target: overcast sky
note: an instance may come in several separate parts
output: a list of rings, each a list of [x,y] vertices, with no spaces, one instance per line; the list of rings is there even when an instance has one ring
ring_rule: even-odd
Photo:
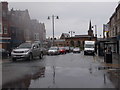
[[[43,23],[45,23],[45,27],[47,32],[47,37],[53,36],[52,35],[52,26],[51,19],[49,20],[46,18],[49,16],[56,15],[54,16],[59,16],[59,19],[55,19],[55,36],[58,37],[62,34],[60,33],[68,33],[70,31],[75,31],[75,34],[73,35],[78,35],[87,34],[87,32],[89,27],[89,23],[90,19],[92,21],[92,25],[97,25],[98,36],[102,35],[103,25],[103,24],[107,23],[109,19],[112,15],[114,13],[116,6],[117,8],[118,3],[116,2],[35,2],[22,2],[24,3],[18,2],[9,2],[9,9],[13,8],[19,10],[17,9],[24,10],[28,8],[31,19],[36,19]],[[93,30],[95,30],[94,27]]]

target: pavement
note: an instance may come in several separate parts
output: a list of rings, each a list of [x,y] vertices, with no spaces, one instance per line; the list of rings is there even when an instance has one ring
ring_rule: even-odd
[[[104,65],[110,66],[118,68],[120,68],[120,55],[116,54],[117,53],[113,53],[112,56],[112,63],[105,63],[104,61]],[[103,59],[104,59],[104,58],[103,57]]]
[[[10,57],[6,58],[0,58],[0,64],[4,63],[11,62]]]

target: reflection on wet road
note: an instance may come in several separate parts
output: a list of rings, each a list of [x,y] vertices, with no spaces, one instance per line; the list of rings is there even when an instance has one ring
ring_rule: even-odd
[[[100,60],[101,59],[97,56],[84,56],[82,51],[80,54],[75,54],[71,53],[63,55],[53,56],[46,56],[41,60],[38,59],[30,61],[31,62],[25,61],[20,61],[7,63],[3,64],[3,87],[12,88],[114,88],[115,86],[108,75],[107,71],[105,70],[100,70],[97,68],[103,65],[99,62]]]

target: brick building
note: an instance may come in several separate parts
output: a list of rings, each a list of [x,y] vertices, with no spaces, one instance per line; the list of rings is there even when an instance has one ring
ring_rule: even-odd
[[[87,40],[96,41],[98,39],[96,37],[92,37],[88,35],[75,35],[75,37],[70,37],[65,39],[66,46],[79,47],[83,48],[84,46],[84,42]]]
[[[10,26],[9,17],[8,4],[7,2],[0,2],[0,48],[3,48],[9,50],[10,46],[10,39],[11,41],[10,32]]]
[[[30,17],[28,11],[28,10],[23,11],[17,10],[15,10],[11,9],[10,14],[10,18],[11,26],[10,24],[11,36],[11,47],[15,47],[24,42],[27,40],[30,40],[32,38],[30,37],[32,34],[33,33],[29,32],[30,28]]]
[[[25,10],[15,10],[12,8],[9,12],[8,7],[8,3],[6,2],[1,2],[0,5],[0,48],[4,48],[8,50],[12,50],[11,49],[16,47],[20,44],[26,41],[33,41],[37,40],[42,42],[46,40],[46,32],[44,23],[40,23],[36,20],[31,20],[29,13],[27,9]]]
[[[70,37],[68,34],[64,33],[63,32],[59,40],[55,40],[55,45],[58,46],[66,46],[75,47],[79,47],[83,48],[84,46],[84,42],[85,40],[89,40],[96,41],[97,39],[97,37],[94,37],[93,31],[92,28],[91,22],[90,20],[89,26],[88,35],[75,35],[74,37]]]

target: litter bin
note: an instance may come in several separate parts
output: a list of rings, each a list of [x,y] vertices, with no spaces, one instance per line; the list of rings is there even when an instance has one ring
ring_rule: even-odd
[[[105,62],[108,63],[112,63],[112,53],[106,53],[105,56]]]
[[[104,60],[106,63],[112,63],[112,55],[111,48],[108,48],[106,52],[105,51]]]

